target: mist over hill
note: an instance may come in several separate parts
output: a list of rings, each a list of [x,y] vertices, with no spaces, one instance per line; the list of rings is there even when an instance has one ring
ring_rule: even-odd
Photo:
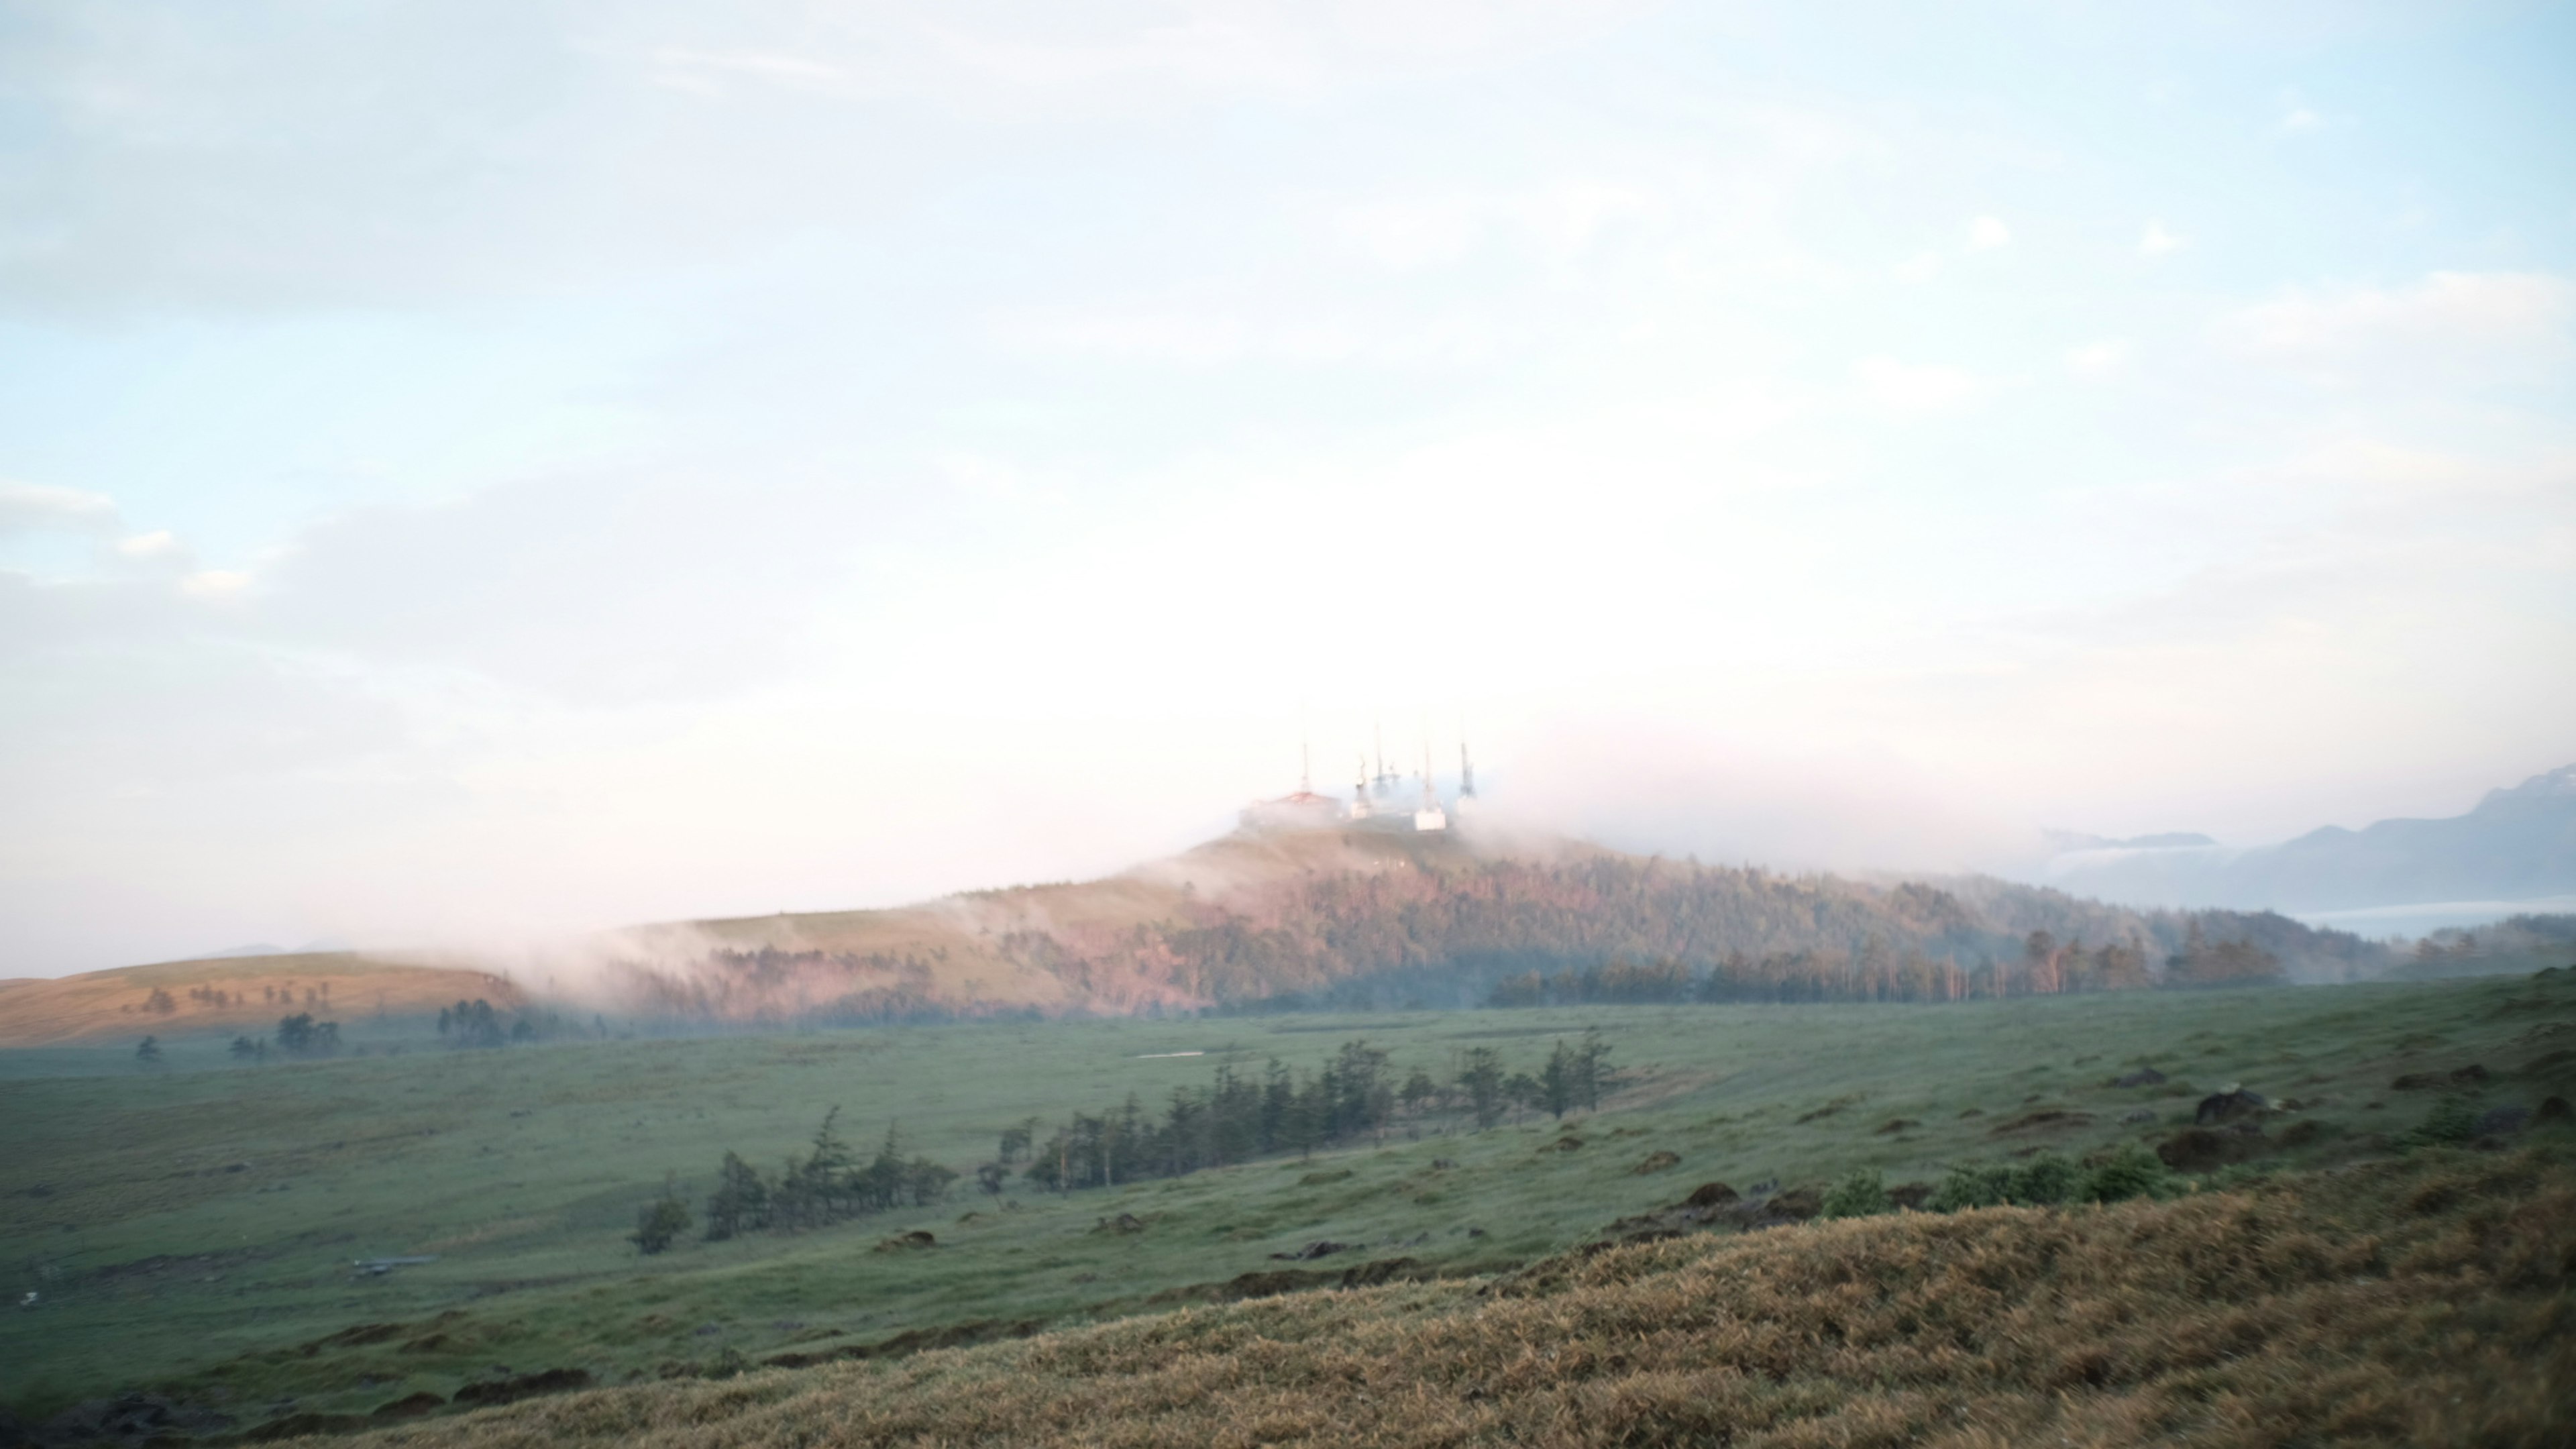
[[[2125,842],[2090,842],[2061,854],[2046,873],[2050,884],[2083,895],[2144,906],[2258,908],[2316,914],[2455,902],[2537,902],[2576,894],[2576,765],[2569,765],[2489,793],[2465,815],[2439,819],[2388,819],[2354,830],[2330,825],[2277,845],[2233,850],[2196,837],[2157,837]]]
[[[904,908],[663,924],[518,952],[388,958],[359,955],[230,958],[10,984],[0,995],[0,1040],[38,1042],[133,1031],[253,1030],[275,1016],[273,976],[318,980],[345,977],[335,1001],[417,1012],[471,996],[528,1012],[557,1007],[669,1027],[883,1022],[997,1015],[1110,1015],[1348,1007],[1523,1005],[1585,1001],[1863,1000],[1936,1001],[2076,991],[2349,979],[2386,973],[2400,962],[2390,949],[2269,912],[2137,910],[1986,876],[1881,882],[1633,856],[1565,840],[1327,828],[1248,829],[1103,880],[982,890]]]

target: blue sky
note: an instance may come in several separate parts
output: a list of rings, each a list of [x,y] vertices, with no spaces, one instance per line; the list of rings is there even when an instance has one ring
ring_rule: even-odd
[[[2576,7],[2565,5],[1917,5],[1193,4],[0,5],[0,974],[50,973],[265,940],[439,941],[715,913],[857,905],[1110,868],[1220,828],[1240,799],[1288,786],[1302,731],[1329,784],[1382,725],[1404,751],[1472,734],[1503,810],[1627,844],[1815,866],[2010,867],[2048,826],[2265,840],[2325,822],[2444,812],[2575,755],[2576,361]]]

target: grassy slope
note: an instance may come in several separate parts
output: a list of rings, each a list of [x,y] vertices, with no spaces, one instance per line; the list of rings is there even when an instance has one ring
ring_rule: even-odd
[[[431,1449],[569,1449],[573,1446],[936,1445],[1547,1445],[1729,1444],[1738,1446],[2280,1444],[2561,1445],[2576,1435],[2575,1176],[2560,1145],[2507,1159],[2459,1153],[2116,1208],[1892,1216],[1610,1251],[1499,1282],[1313,1293],[882,1363],[578,1394],[382,1433],[373,1442]]]
[[[281,1016],[304,1010],[357,1027],[377,1018],[418,1016],[463,999],[482,997],[506,1008],[522,999],[510,983],[478,969],[416,965],[336,952],[181,961],[100,971],[59,978],[0,980],[0,1048],[35,1046],[112,1037],[130,1044],[145,1034],[267,1033]],[[170,992],[176,1009],[164,1015],[145,1008],[155,988]],[[189,998],[191,988],[217,989],[233,1000],[221,1007]],[[261,999],[262,987],[291,991],[293,1004]],[[303,992],[328,995],[312,1007],[303,1006]]]
[[[1404,1255],[1451,1274],[1526,1262],[1583,1242],[1610,1220],[1671,1201],[1699,1180],[1821,1182],[1859,1165],[1913,1178],[2042,1143],[2076,1151],[2154,1130],[2119,1121],[2131,1109],[2187,1113],[2192,1094],[2236,1081],[2303,1101],[2319,1136],[2285,1160],[2314,1165],[2374,1153],[2376,1135],[2412,1124],[2425,1100],[2385,1090],[2394,1074],[2485,1063],[2497,1102],[2576,1093],[2576,976],[2516,980],[1978,1002],[1948,1007],[1701,1007],[1210,1021],[1078,1021],[550,1047],[143,1075],[102,1050],[84,1078],[62,1052],[0,1090],[0,1254],[45,1296],[39,1311],[0,1316],[0,1392],[32,1411],[136,1383],[212,1400],[249,1423],[284,1409],[359,1413],[407,1392],[449,1393],[493,1368],[583,1367],[609,1380],[738,1353],[820,1352],[959,1321],[1002,1318],[1061,1325],[1152,1310],[1156,1294],[1279,1266],[1267,1256],[1322,1237],[1362,1246],[1342,1262]],[[1635,1081],[1560,1154],[1542,1124],[1344,1149],[1307,1164],[1269,1162],[999,1211],[962,1193],[940,1209],[635,1258],[621,1236],[666,1169],[695,1197],[726,1147],[774,1163],[836,1102],[861,1141],[894,1117],[922,1150],[963,1169],[986,1155],[999,1126],[1203,1080],[1224,1053],[1310,1064],[1353,1035],[1434,1069],[1476,1044],[1532,1066],[1555,1034],[1602,1026]],[[353,1257],[438,1252],[439,1262],[355,1282]],[[2115,1069],[2146,1060],[2178,1079],[2150,1093],[2103,1086]],[[889,1231],[933,1229],[942,1246],[923,1254],[868,1251]],[[2044,1108],[2092,1114],[2089,1120],[2028,1132],[1996,1129]],[[374,1343],[321,1340],[371,1321],[408,1325]],[[1679,1153],[1680,1169],[1650,1177],[1629,1170],[1656,1149]],[[1142,1234],[1098,1233],[1097,1220],[1125,1211],[1148,1222]]]

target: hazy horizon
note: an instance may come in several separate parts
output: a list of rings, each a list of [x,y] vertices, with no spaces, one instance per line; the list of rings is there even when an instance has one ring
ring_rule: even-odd
[[[2266,844],[2327,824],[2454,815],[2576,753],[2576,108],[2567,7],[2512,4],[2225,8],[1545,5],[523,5],[71,8],[0,4],[0,976],[53,975],[258,943],[452,941],[917,900],[965,888],[1098,875],[1188,846],[1295,783],[1305,742],[1319,791],[1347,793],[1358,753],[1453,774],[1462,735],[1499,810],[1629,848],[1843,870],[2013,869],[2051,828]]]

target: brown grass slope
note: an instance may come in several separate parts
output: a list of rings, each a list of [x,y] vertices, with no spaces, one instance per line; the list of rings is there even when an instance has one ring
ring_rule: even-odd
[[[1899,1215],[1575,1254],[1484,1285],[1399,1285],[1196,1310],[901,1360],[587,1392],[380,1432],[373,1441],[432,1449],[577,1449],[577,1445],[800,1446],[1622,1445],[1869,1446],[2413,1444],[2531,1446],[2576,1442],[2576,1177],[2534,1155],[2442,1154],[2158,1202],[2100,1208]]]
[[[460,1000],[482,997],[505,1009],[524,998],[507,980],[467,965],[429,966],[374,959],[356,953],[332,952],[189,960],[98,971],[60,978],[0,980],[0,1048],[37,1046],[100,1038],[214,1032],[261,1034],[270,1031],[281,1016],[301,1011],[340,1021],[429,1013]],[[166,993],[167,1009],[155,1009],[154,991]]]

